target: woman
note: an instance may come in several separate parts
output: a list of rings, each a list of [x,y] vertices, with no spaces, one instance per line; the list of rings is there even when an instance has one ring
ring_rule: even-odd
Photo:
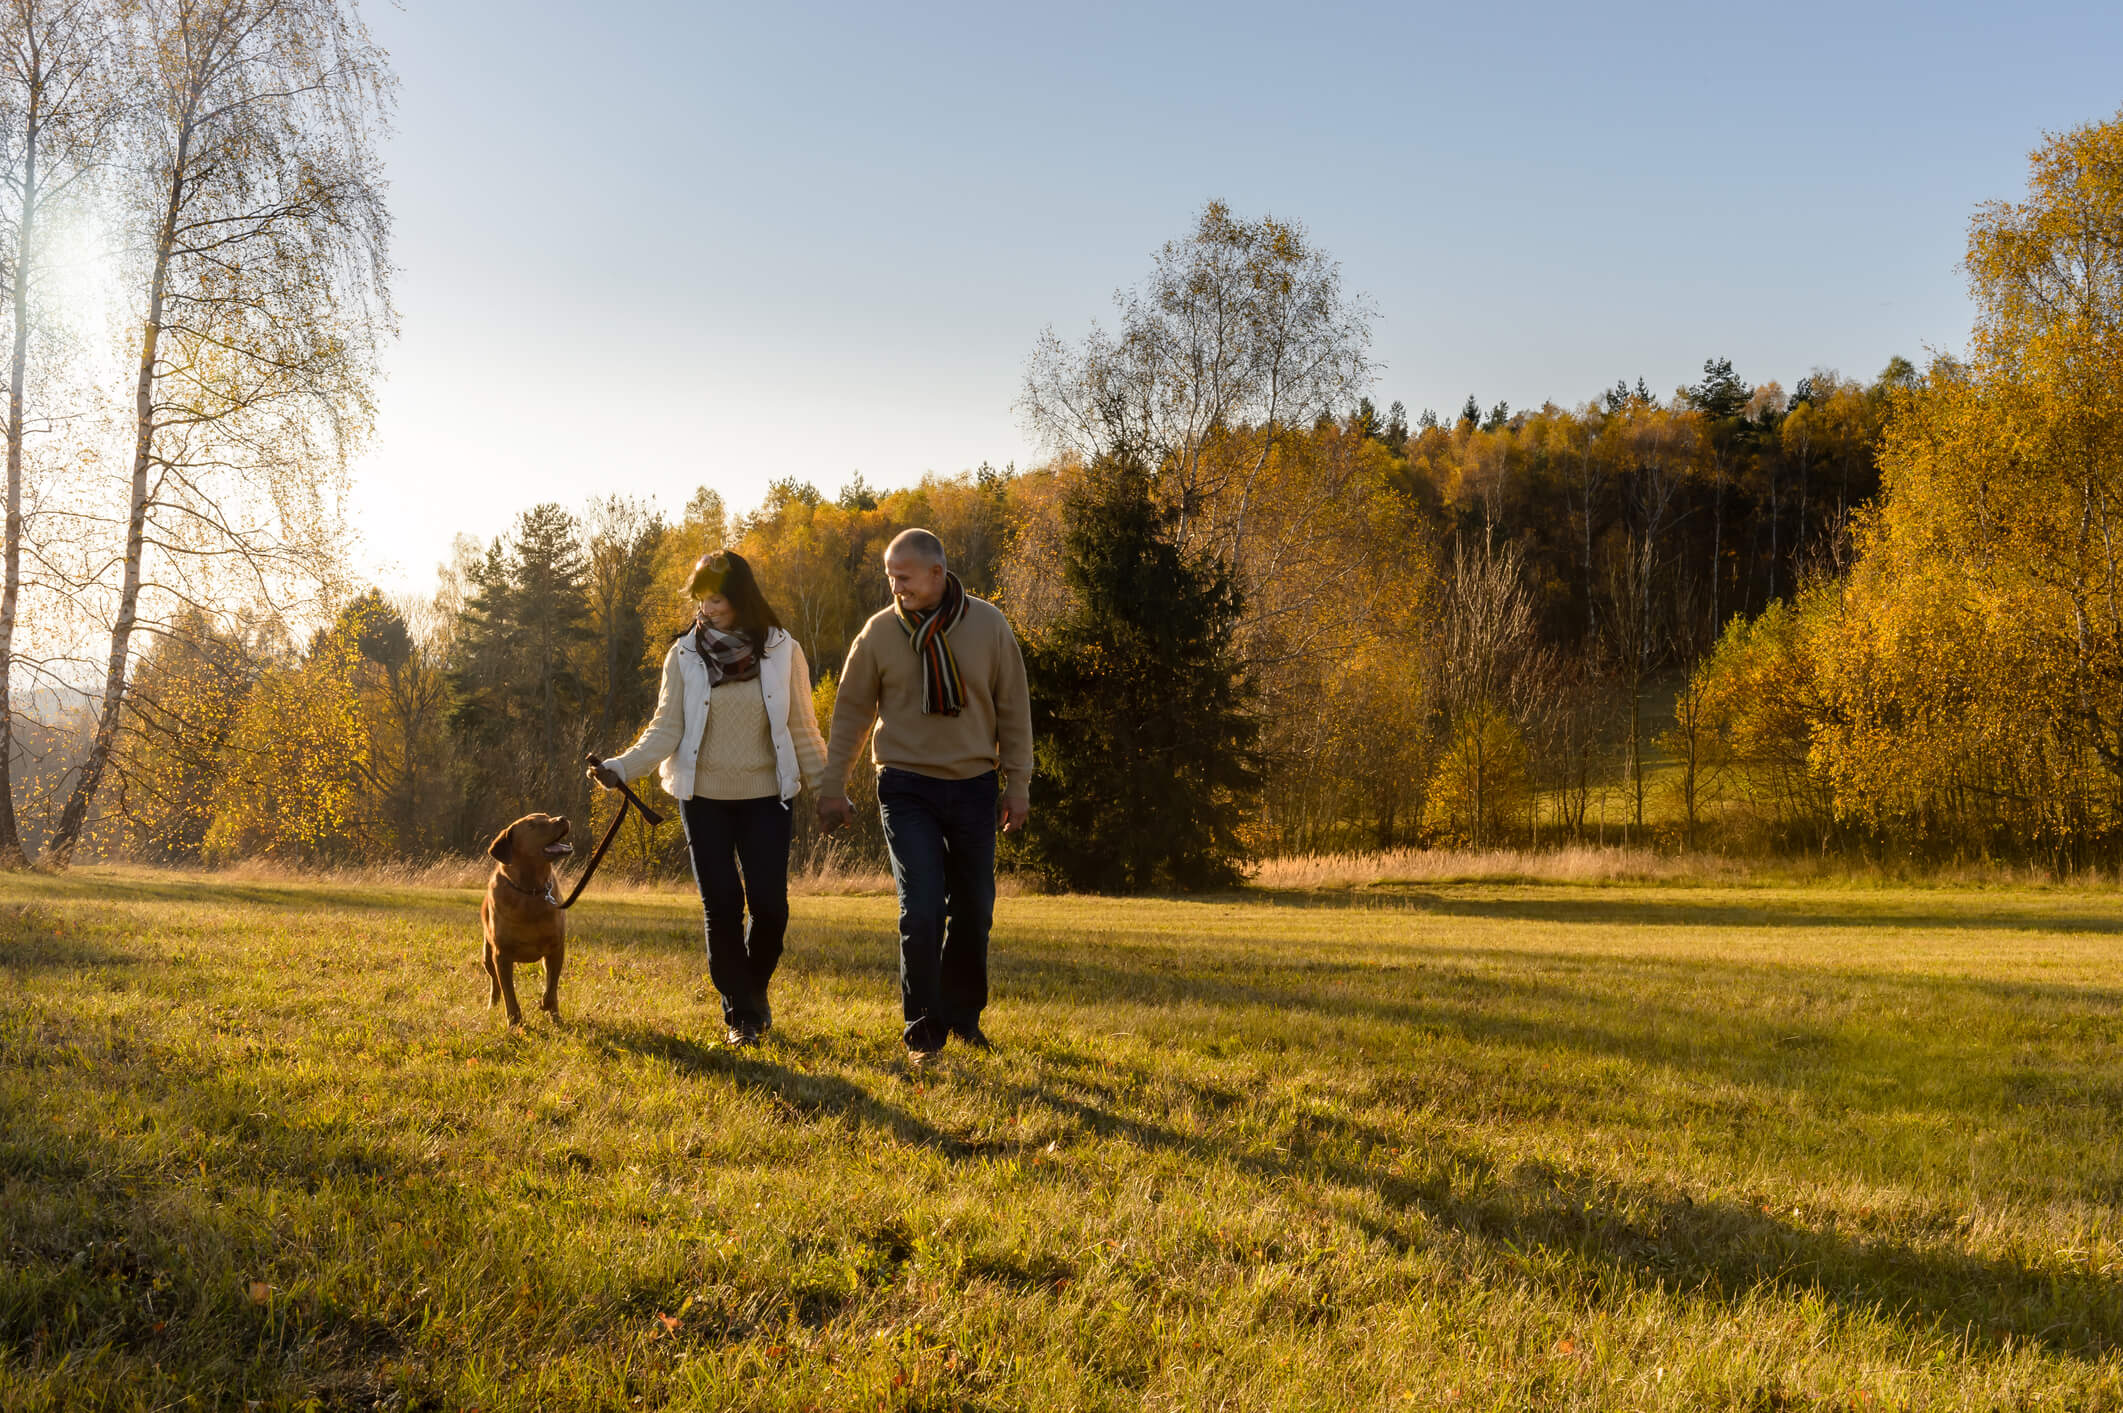
[[[808,665],[801,647],[780,625],[743,557],[726,552],[705,556],[694,565],[687,589],[696,602],[696,619],[666,653],[658,702],[653,718],[629,750],[590,769],[589,776],[608,788],[657,768],[665,790],[679,802],[690,858],[704,907],[710,977],[721,996],[729,1044],[754,1045],[773,1022],[767,987],[781,954],[788,916],[787,877],[792,802],[802,781],[817,791],[823,779],[824,749],[813,709]]]

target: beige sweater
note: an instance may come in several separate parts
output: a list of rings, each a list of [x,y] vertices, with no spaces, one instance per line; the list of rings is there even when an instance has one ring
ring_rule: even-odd
[[[760,680],[756,677],[746,681],[720,683],[711,688],[711,706],[697,759],[692,794],[696,797],[731,801],[779,795],[775,754]],[[821,761],[816,734],[798,727],[792,710],[790,724],[802,774],[815,781]]]
[[[773,745],[760,680],[714,685],[690,795],[703,798],[746,799],[779,794]],[[655,713],[632,748],[604,763],[631,781],[674,753],[683,732],[684,683],[677,654],[667,655]],[[790,682],[786,718],[803,783],[817,793],[823,780],[823,744],[813,708],[808,666],[800,645],[790,641]]]
[[[966,703],[957,717],[922,714],[922,670],[908,636],[889,607],[870,618],[851,646],[837,691],[825,769],[826,790],[844,790],[854,757],[875,725],[872,756],[877,768],[893,767],[945,779],[965,779],[1000,769],[1008,797],[1026,801],[1033,767],[1033,740],[1025,671],[1019,645],[1007,620],[990,602],[968,595],[966,614],[948,636],[964,684]]]

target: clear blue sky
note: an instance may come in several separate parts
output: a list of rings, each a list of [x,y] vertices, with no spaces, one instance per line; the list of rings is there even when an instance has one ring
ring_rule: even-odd
[[[491,537],[532,502],[622,491],[677,507],[702,482],[749,508],[772,477],[795,474],[831,493],[858,468],[874,486],[1037,456],[1011,406],[1040,327],[1079,335],[1209,199],[1302,222],[1376,307],[1377,400],[1450,411],[1463,400],[1578,403],[1624,376],[1666,392],[1725,355],[1747,380],[1791,383],[1818,364],[1869,377],[1893,354],[1961,346],[1970,315],[1957,261],[1974,204],[2018,193],[2042,132],[2111,116],[2123,105],[2123,6],[2086,4],[1737,6],[1085,4],[1063,6],[406,1],[401,10],[370,2],[369,19],[402,79],[397,131],[389,145],[403,337],[388,353],[379,441],[357,469],[356,509],[370,571],[421,588],[457,531]]]

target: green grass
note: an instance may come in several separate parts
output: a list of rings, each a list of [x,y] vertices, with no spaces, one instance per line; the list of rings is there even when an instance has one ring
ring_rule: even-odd
[[[258,884],[86,869],[0,884],[0,1407],[179,1406],[878,1408],[2086,1409],[2123,1407],[2123,978],[2118,895],[2103,890],[1463,884],[1207,902],[1005,898],[998,909],[992,1057],[954,1051],[921,1076],[899,1065],[889,899],[799,898],[770,1044],[755,1053],[723,1049],[692,910],[677,898],[611,897],[578,908],[563,1022],[511,1034],[484,1005],[474,892]]]

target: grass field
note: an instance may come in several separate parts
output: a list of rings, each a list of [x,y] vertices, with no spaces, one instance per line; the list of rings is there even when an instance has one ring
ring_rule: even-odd
[[[610,896],[578,908],[563,1021],[512,1034],[485,1008],[473,893],[88,871],[0,882],[0,1407],[820,1408],[2123,1409],[2123,899],[2110,890],[1442,882],[1206,902],[1004,898],[998,912],[991,1056],[954,1051],[920,1075],[899,1064],[888,898],[799,898],[770,1044],[750,1053],[723,1048],[692,909],[678,897]]]

